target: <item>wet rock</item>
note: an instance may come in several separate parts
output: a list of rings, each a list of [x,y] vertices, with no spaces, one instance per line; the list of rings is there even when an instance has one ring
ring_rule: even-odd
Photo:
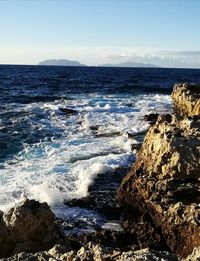
[[[142,143],[133,143],[131,146],[131,150],[134,151],[138,152],[142,145]]]
[[[151,125],[155,124],[157,122],[158,118],[161,118],[163,122],[164,121],[169,122],[169,124],[172,120],[172,115],[170,114],[163,114],[151,113],[153,114],[149,114],[144,116],[144,120],[150,122]]]
[[[186,257],[192,252],[194,247],[198,247],[200,243],[200,184],[199,180],[200,176],[200,120],[195,121],[187,118],[180,121],[173,117],[171,122],[166,121],[165,116],[159,116],[156,124],[151,127],[148,132],[131,171],[124,179],[118,191],[117,198],[121,205],[128,210],[130,220],[134,221],[147,221],[158,231],[172,251],[182,258]]]
[[[78,111],[72,109],[66,108],[59,108],[59,111],[63,113],[68,116],[76,114],[78,114]]]
[[[130,168],[118,168],[120,169],[116,170],[112,173],[103,173],[96,176],[93,183],[89,186],[88,190],[89,194],[85,197],[76,199],[76,198],[69,200],[64,203],[70,207],[78,207],[93,210],[103,215],[109,220],[115,219],[119,219],[121,214],[121,211],[119,207],[116,203],[115,196],[116,198],[116,191],[123,178],[129,169]]]
[[[115,199],[116,191],[98,191],[90,193],[87,197],[86,197],[78,199],[73,199],[65,203],[70,207],[79,207],[93,210],[103,215],[109,219],[119,219],[121,212],[119,208],[116,204]]]
[[[101,125],[93,125],[95,126],[91,126],[88,128],[92,131],[97,132],[100,126]]]
[[[135,133],[126,132],[126,134],[128,137],[129,138],[134,138],[134,139],[138,137],[138,136],[142,136],[143,137],[147,132],[147,130],[143,130],[145,131],[142,131]]]
[[[154,113],[156,114],[152,113],[144,116],[144,120],[150,122],[152,124],[154,124],[156,122],[159,115],[160,114]]]
[[[101,137],[105,138],[112,137],[116,137],[122,135],[122,133],[118,131],[114,132],[106,133],[97,133],[99,132],[94,133],[94,136],[97,138],[103,138]]]
[[[185,83],[183,84],[175,84],[174,86],[172,95],[174,106],[175,111],[178,115],[183,116],[191,116],[200,115],[200,85],[194,84],[189,84]]]
[[[57,242],[61,242],[67,245],[69,249],[69,245],[65,238],[64,234],[62,232],[55,223],[55,217],[49,207],[46,203],[40,203],[34,200],[25,199],[25,201],[20,205],[16,207],[10,209],[8,213],[4,214],[1,220],[1,226],[2,224],[0,239],[1,244],[0,253],[0,257],[4,257],[9,256],[15,253],[26,252],[35,252],[39,250],[43,250],[48,249],[53,246]]]

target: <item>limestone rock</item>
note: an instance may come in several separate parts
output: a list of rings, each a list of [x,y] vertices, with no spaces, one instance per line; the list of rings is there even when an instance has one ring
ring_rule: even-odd
[[[195,247],[191,255],[190,255],[185,259],[181,261],[199,261],[200,259],[200,247],[196,248]]]
[[[126,260],[127,261],[177,261],[177,258],[172,254],[165,251],[154,251],[147,248],[142,250],[134,251],[122,252],[121,254],[117,256],[110,260],[122,261]]]
[[[39,250],[43,250],[51,248],[56,242],[68,243],[65,239],[64,235],[54,222],[55,221],[55,217],[49,206],[45,203],[40,203],[34,200],[25,199],[25,201],[20,205],[11,209],[8,213],[3,215],[0,225],[1,229],[0,238],[0,257],[6,257],[11,255],[15,253],[26,252],[35,252]]]
[[[61,261],[59,260],[68,261],[112,261],[110,260],[117,261],[158,261],[178,261],[175,255],[165,251],[154,251],[147,248],[137,251],[124,251],[114,250],[111,248],[105,247],[101,245],[97,244],[96,245],[90,242],[79,250],[77,252],[73,251],[66,252],[63,254],[63,250],[62,246],[57,245],[47,252],[48,251],[42,251],[35,253],[19,253],[14,256],[7,258],[0,259],[0,261],[17,261],[21,260],[32,261],[46,261],[44,260],[53,261]],[[58,250],[61,249],[61,252]]]
[[[191,116],[200,115],[200,85],[183,83],[185,84],[175,84],[173,90],[172,96],[174,104],[175,109],[178,114],[182,115]]]
[[[161,229],[163,237],[172,251],[182,258],[188,256],[192,252],[194,247],[200,246],[200,152],[200,120],[196,120],[187,118],[179,121],[174,117],[170,120],[163,116],[159,116],[155,125],[150,128],[145,138],[136,160],[131,171],[124,179],[118,191],[117,198],[121,205],[133,209],[133,219],[138,219],[140,220],[147,219],[155,225],[158,230]]]
[[[45,236],[48,232],[53,230],[55,216],[46,203],[40,203],[34,200],[30,200],[26,199],[23,203],[17,207],[10,209],[8,213],[3,216],[4,221],[6,224],[12,235],[13,240],[17,242],[18,241],[22,242],[30,240],[34,240],[36,241]]]

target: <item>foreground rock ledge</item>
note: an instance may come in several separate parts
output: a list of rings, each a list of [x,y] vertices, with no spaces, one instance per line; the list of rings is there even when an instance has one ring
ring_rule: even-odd
[[[60,260],[71,261],[130,261],[156,261],[160,260],[165,261],[177,261],[177,258],[172,254],[165,251],[154,251],[147,248],[141,250],[135,251],[122,251],[114,250],[110,248],[89,242],[88,244],[81,248],[77,251],[70,251],[66,252],[66,250],[63,246],[59,245],[55,245],[53,248],[48,251],[41,251],[34,254],[30,253],[21,253],[7,259],[0,259],[2,261],[16,261],[20,260],[33,261],[43,261],[47,260],[56,261]]]
[[[194,248],[200,246],[200,122],[199,117],[192,117],[179,120],[174,116],[170,119],[164,115],[158,117],[157,123],[150,128],[144,140],[144,142],[138,154],[137,159],[131,171],[124,179],[117,193],[117,199],[123,207],[131,211],[132,219],[147,219],[155,225],[161,232],[167,244],[174,253],[180,258],[185,258],[192,253]],[[198,109],[192,112],[191,107],[183,106],[182,114],[185,116],[198,113]],[[175,85],[172,98],[177,97],[180,90],[179,85]],[[195,100],[194,104],[199,104],[199,100]],[[186,101],[182,100],[183,105],[186,105]],[[181,101],[175,104],[181,105]]]

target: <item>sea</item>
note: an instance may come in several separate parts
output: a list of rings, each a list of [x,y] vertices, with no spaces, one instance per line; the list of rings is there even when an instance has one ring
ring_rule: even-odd
[[[79,198],[87,196],[89,187],[93,182],[96,176],[103,174],[109,175],[121,167],[129,167],[135,161],[135,153],[132,149],[132,144],[137,144],[139,140],[132,138],[137,134],[149,129],[149,123],[144,121],[144,115],[152,113],[170,113],[172,109],[171,92],[175,82],[187,82],[200,83],[200,70],[196,69],[137,68],[73,67],[0,65],[0,210],[6,211],[17,204],[26,197],[48,203],[57,216],[71,217],[79,219],[89,219],[95,222],[99,217],[91,211],[76,208],[71,210],[65,206],[64,202],[73,198]]]

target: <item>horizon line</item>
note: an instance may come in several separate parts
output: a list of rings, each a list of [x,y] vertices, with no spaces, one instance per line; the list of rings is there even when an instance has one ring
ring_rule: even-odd
[[[110,66],[92,65],[80,65],[75,66],[71,65],[48,65],[30,64],[22,64],[0,63],[0,66],[28,66],[51,67],[87,67],[104,68],[130,68],[153,69],[177,69],[200,70],[200,67],[169,67],[159,66],[155,65],[155,67],[147,66],[144,67],[140,66]]]

